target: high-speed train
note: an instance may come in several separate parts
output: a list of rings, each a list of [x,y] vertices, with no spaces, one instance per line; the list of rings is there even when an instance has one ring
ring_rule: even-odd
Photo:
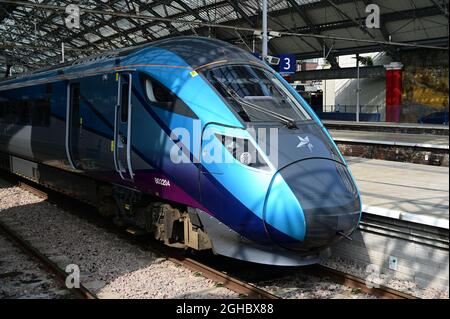
[[[304,265],[314,263],[327,256],[331,244],[344,237],[349,237],[358,225],[361,213],[360,195],[346,163],[327,131],[301,96],[272,68],[246,51],[223,41],[199,37],[178,37],[102,54],[0,81],[0,167],[27,178],[95,205],[102,214],[110,216],[120,225],[144,230],[170,246],[200,250],[211,249],[217,254],[252,262],[277,265]]]

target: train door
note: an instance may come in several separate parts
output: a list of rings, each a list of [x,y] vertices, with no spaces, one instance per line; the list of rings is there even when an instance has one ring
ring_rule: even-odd
[[[215,185],[215,181],[226,172],[226,165],[218,158],[215,156],[220,156],[220,152],[221,148],[218,142],[217,138],[215,138],[217,132],[220,132],[220,125],[219,130],[215,130],[218,126],[211,123],[206,125],[203,130],[201,142],[201,148],[200,152],[201,156],[200,179],[199,177],[200,185],[200,202],[206,207],[213,208],[215,214],[219,215],[222,213],[224,204],[224,193]]]
[[[65,145],[67,158],[71,167],[74,169],[81,169],[81,160],[79,154],[79,142],[81,138],[81,131],[82,121],[80,111],[81,92],[80,91],[80,83],[71,83],[68,85],[67,96],[66,123],[66,128]]]
[[[114,160],[115,168],[117,172],[123,180],[133,181],[134,177],[131,160],[131,145],[132,105],[131,101],[132,93],[132,74],[128,73],[122,73],[117,75],[118,77],[118,86],[117,103],[115,111],[114,134]]]

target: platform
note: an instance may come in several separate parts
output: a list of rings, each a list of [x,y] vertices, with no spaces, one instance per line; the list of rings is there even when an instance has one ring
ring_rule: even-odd
[[[362,195],[363,211],[367,213],[441,228],[449,229],[449,168],[415,164],[350,157],[346,157]]]
[[[333,138],[337,142],[370,144],[394,146],[399,146],[421,148],[445,150],[449,150],[449,135],[417,134],[399,133],[383,132],[379,132],[348,130],[337,130],[333,129],[329,131]]]
[[[401,123],[379,122],[359,122],[345,121],[327,120],[323,120],[324,125],[330,130],[352,130],[367,132],[367,131],[378,132],[385,132],[409,134],[421,134],[444,135],[449,136],[449,126],[441,125],[428,124],[410,123]]]
[[[447,135],[435,134],[415,134],[398,132],[376,131],[377,127],[369,127],[372,129],[367,131],[354,130],[330,129],[328,130],[344,156],[393,161],[400,162],[449,167],[449,138],[447,129]]]

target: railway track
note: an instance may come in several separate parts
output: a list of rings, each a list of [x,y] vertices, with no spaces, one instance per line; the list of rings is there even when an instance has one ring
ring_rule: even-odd
[[[249,284],[230,275],[217,270],[190,258],[187,258],[182,254],[177,253],[157,243],[151,243],[151,250],[177,264],[185,267],[195,272],[201,273],[205,277],[239,294],[249,298],[266,299],[277,299],[280,298],[253,285]],[[51,190],[47,190],[41,186],[11,174],[1,174],[0,176],[9,182],[45,200],[47,200],[72,212],[85,214],[85,211],[81,212],[76,205],[80,204],[77,200]],[[102,227],[114,232],[118,231],[117,227],[107,223],[102,217],[94,217],[92,221]],[[36,249],[29,245],[26,248],[38,255],[44,262],[49,262],[52,268],[59,273],[58,266],[53,263]],[[147,241],[143,242],[127,235],[127,239],[138,245],[144,249],[150,249]],[[88,295],[89,290],[83,287],[83,294]],[[20,237],[13,233],[10,229],[6,229],[11,232],[15,239]],[[21,245],[27,243],[19,239]],[[64,271],[64,282],[67,275]],[[80,203],[84,206],[86,204]]]
[[[79,288],[68,288],[65,284],[67,273],[56,264],[20,236],[17,232],[13,230],[2,222],[0,222],[0,230],[4,235],[18,246],[22,252],[36,261],[48,272],[54,275],[58,282],[69,291],[77,298],[84,299],[98,299],[94,294],[81,284]]]
[[[399,291],[383,285],[375,285],[374,283],[372,288],[367,285],[366,280],[341,271],[318,264],[301,267],[290,267],[278,269],[274,271],[273,267],[261,265],[254,265],[248,264],[243,268],[248,268],[243,274],[242,269],[242,262],[238,261],[226,261],[219,259],[210,267],[219,269],[223,272],[230,273],[246,282],[257,282],[263,284],[268,281],[289,281],[292,275],[298,274],[307,276],[310,278],[317,278],[321,279],[325,282],[332,281],[332,282],[349,288],[353,291],[373,296],[382,299],[421,299],[416,296]],[[203,264],[209,264],[208,257],[199,259]],[[270,292],[279,298],[277,291]],[[223,264],[228,266],[222,267]]]
[[[222,272],[208,266],[195,260],[188,258],[177,258],[171,257],[170,260],[174,262],[184,266],[194,271],[197,271],[201,273],[206,277],[236,292],[249,298],[260,299],[281,299],[278,296],[248,283],[235,277]]]
[[[377,287],[368,287],[365,280],[355,276],[321,265],[316,265],[312,271],[315,275],[320,277],[324,276],[333,278],[336,282],[343,285],[354,289],[358,289],[362,292],[384,299],[420,299],[412,295],[381,285]]]
[[[239,294],[249,298],[268,299],[282,299],[276,293],[272,293],[258,287],[235,275],[232,275],[233,271],[228,271],[218,270],[215,266],[202,261],[196,260],[166,248],[161,245],[152,243],[150,249],[160,255],[166,257],[173,262],[196,272],[200,273],[205,277]],[[418,299],[417,297],[393,289],[382,285],[371,288],[367,286],[365,280],[321,265],[316,265],[313,267],[309,267],[305,270],[312,275],[321,278],[330,278],[336,283],[353,289],[357,289],[362,292],[379,298],[392,299]],[[41,186],[33,183],[11,174],[1,174],[0,177],[41,198],[47,200],[72,212],[72,204],[76,206],[75,202],[80,204],[77,200],[61,194],[54,191],[45,189]],[[17,242],[29,254],[31,254],[47,268],[53,272],[64,284],[67,274],[44,255],[24,241],[8,227],[0,223],[0,227]],[[88,289],[79,287],[82,289],[72,291],[82,298],[97,298]],[[116,232],[119,230],[101,218],[96,217],[94,222],[102,227]],[[149,249],[148,241],[144,243],[130,236],[125,236],[135,244],[141,245],[141,248]],[[81,212],[76,210],[76,214]],[[85,215],[85,209],[82,214]]]

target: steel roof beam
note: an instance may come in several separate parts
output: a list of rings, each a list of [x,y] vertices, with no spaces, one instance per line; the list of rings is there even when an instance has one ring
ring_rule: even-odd
[[[252,27],[256,27],[256,25],[254,21],[250,19],[250,18],[244,11],[240,6],[238,1],[234,0],[228,0],[228,3],[238,12],[242,19],[243,19]]]
[[[374,45],[370,45],[355,47],[343,48],[334,50],[335,55],[338,56],[353,54],[359,53],[361,54],[365,53],[378,52],[380,51],[380,46],[375,44]],[[439,37],[441,38],[436,38],[417,41],[414,41],[414,43],[425,45],[433,44],[438,45],[444,45],[448,43],[448,37]],[[295,53],[298,59],[304,59],[319,58],[323,56],[323,52],[317,52],[312,51],[308,52]],[[414,48],[409,48],[405,47],[403,50],[413,49]]]
[[[381,16],[380,18],[380,25],[378,30],[385,41],[390,41],[391,37],[388,33],[385,23],[381,23]],[[384,50],[395,60],[397,60],[398,53],[398,49],[391,47],[393,46],[385,46],[387,45],[383,46]],[[370,4],[368,0],[362,0],[364,5],[367,7]],[[364,18],[360,17],[359,16],[359,21],[360,21]],[[357,6],[356,4],[356,0],[355,1],[355,7]],[[356,9],[358,13],[359,12],[357,7]]]
[[[357,67],[345,67],[347,68],[333,69],[313,70],[297,72],[293,77],[293,80],[305,81],[312,80],[342,79],[346,79],[357,78]],[[385,77],[385,69],[382,65],[380,66],[372,66],[360,67],[359,70],[360,74],[359,75],[360,78],[370,78],[372,79]]]
[[[43,2],[33,2],[28,4],[52,12],[50,15],[43,14],[38,20],[39,30],[44,30],[48,34],[40,35],[39,40],[44,44],[59,48],[62,42],[74,45],[73,39],[86,43],[80,47],[86,49],[92,48],[99,51],[109,47],[118,47],[117,40],[124,37],[129,43],[137,43],[131,35],[141,33],[143,38],[152,40],[168,37],[159,35],[157,31],[153,34],[146,31],[151,27],[159,25],[165,25],[170,29],[169,25],[173,26],[174,21],[191,15],[197,19],[211,23],[215,22],[201,19],[200,12],[206,12],[215,8],[232,7],[241,17],[223,24],[229,27],[250,24],[254,29],[258,22],[258,15],[249,16],[236,0],[219,1],[193,9],[181,0],[162,0],[145,3],[139,1],[140,12],[147,11],[160,20],[151,20],[145,23],[137,22],[136,14],[128,14],[118,11],[125,9],[118,5],[121,0],[116,0],[105,3],[97,2],[95,6],[90,5],[82,16],[80,30],[76,32],[67,28],[64,23],[64,6],[48,5],[51,1],[47,0]],[[319,34],[324,31],[361,26],[363,22],[363,17],[353,18],[347,15],[349,20],[323,24],[315,26],[306,13],[311,10],[336,6],[340,4],[349,3],[362,0],[324,0],[314,3],[299,5],[295,0],[285,0],[290,4],[289,8],[271,12],[272,19],[283,29],[290,31],[294,29],[295,33]],[[433,7],[428,7],[387,13],[383,14],[381,18],[384,23],[401,19],[414,19],[422,17],[445,14],[445,6],[440,5],[439,0],[433,0]],[[12,12],[21,23],[7,27],[7,31],[0,31],[1,35],[9,33],[16,39],[11,39],[18,43],[23,43],[23,39],[29,35],[29,30],[25,32],[19,28],[24,24],[31,28],[31,18],[36,10],[28,12],[17,9]],[[304,20],[307,25],[302,27],[289,27],[277,20],[284,15],[292,15],[293,9]],[[185,10],[164,17],[156,13],[153,9],[161,4],[165,10],[172,3],[177,3],[177,7],[171,6],[179,10]],[[223,29],[213,29],[222,34],[222,38],[230,40],[236,39],[234,34]],[[123,19],[128,20],[132,27],[123,31],[116,22]],[[48,23],[52,22],[57,16],[61,16],[62,24],[58,24],[56,28],[47,28]],[[107,36],[102,35],[98,30],[103,27],[111,27],[115,33]],[[380,32],[385,42],[390,40],[388,31],[383,24]],[[196,32],[207,34],[211,30],[209,26],[195,28]],[[85,36],[91,32],[100,39],[89,41]],[[244,39],[254,35],[251,30],[243,31]],[[130,12],[135,8],[129,1],[124,0]],[[326,39],[316,38],[322,46],[326,43]],[[183,31],[179,34],[190,34],[193,30]],[[382,48],[390,45],[381,43],[377,45]],[[106,8],[109,8],[115,12],[101,11]],[[20,8],[19,4],[6,4],[10,6],[16,6]],[[93,22],[92,26],[88,28],[87,22]],[[17,18],[19,10],[23,16]],[[272,47],[272,51],[276,51],[276,48]],[[70,2],[65,0],[64,5]],[[242,14],[237,10],[241,8]],[[152,19],[148,15],[146,19]],[[300,39],[305,40],[303,35]],[[34,58],[31,54],[30,59]],[[306,42],[314,50],[310,44]]]
[[[320,34],[320,31],[315,27],[315,23],[313,23],[311,19],[307,13],[304,7],[299,6],[297,2],[293,0],[287,0],[287,1],[296,11],[299,15],[309,27],[310,31],[315,34]],[[324,48],[329,54],[327,58],[327,60],[331,65],[331,66],[335,68],[339,68],[339,64],[336,58],[332,53],[330,49],[324,40],[319,38],[320,39],[317,39],[321,46],[321,48]]]
[[[207,21],[201,17],[198,13],[199,12],[194,11],[191,7],[182,1],[177,0],[173,0],[173,2],[177,3],[179,5],[187,12],[193,16],[200,21],[205,21],[203,22]]]
[[[448,5],[448,1],[444,0],[442,0],[442,3],[439,2],[439,0],[431,0],[431,1],[436,7],[440,9],[440,10],[447,18],[447,19],[449,18]]]
[[[186,12],[181,12],[168,17],[170,17],[174,20],[185,17],[186,16],[190,14]],[[148,28],[161,24],[161,21],[152,21],[147,23],[146,23],[141,26],[142,27]],[[136,32],[140,29],[136,27],[128,30],[126,31],[132,33]],[[206,8],[214,8],[213,4],[208,6],[202,7],[202,12]],[[118,37],[120,35],[116,34],[115,34],[108,37],[113,39]],[[122,19],[122,17],[114,17],[109,20],[117,20]],[[228,2],[227,1],[223,1],[218,3],[219,4],[228,4]],[[185,32],[181,32],[182,35]]]
[[[375,39],[375,36],[367,30],[362,23],[362,19],[359,19],[359,21],[356,20],[350,16],[343,10],[336,5],[332,0],[326,0],[337,12],[348,19],[353,22],[355,26],[356,26],[362,31],[368,35],[373,39]]]

